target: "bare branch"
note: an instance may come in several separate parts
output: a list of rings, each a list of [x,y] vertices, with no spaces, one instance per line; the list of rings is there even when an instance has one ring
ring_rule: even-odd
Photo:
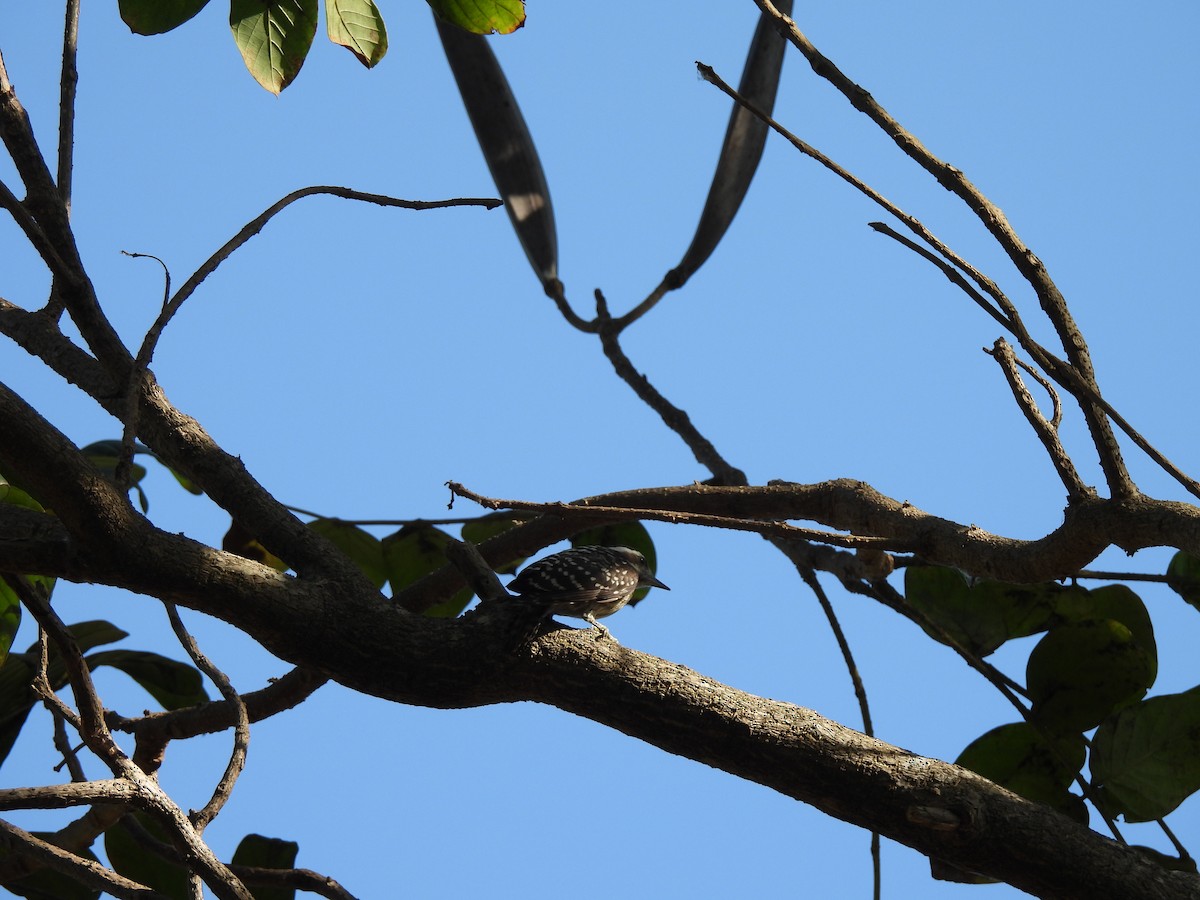
[[[160,330],[203,281],[216,270],[218,266],[260,231],[277,214],[296,201],[315,195],[330,195],[342,198],[372,203],[380,206],[419,210],[465,206],[481,206],[489,210],[501,205],[501,201],[493,198],[463,198],[432,201],[405,200],[378,194],[364,192],[338,186],[309,186],[289,193],[246,224],[240,231],[213,254],[178,290],[164,310]]]
[[[103,804],[129,805],[137,801],[137,788],[122,778],[112,779],[87,781],[26,788],[0,789],[0,809],[6,810],[21,809],[58,809],[84,805]]]
[[[1038,297],[1041,307],[1055,328],[1068,359],[1083,381],[1099,395],[1099,389],[1087,344],[1068,309],[1065,299],[1049,275],[1043,263],[1019,237],[1001,210],[986,197],[961,171],[938,158],[884,109],[870,93],[847,77],[831,60],[821,54],[790,18],[782,13],[770,0],[755,0],[761,10],[775,19],[780,31],[806,58],[817,75],[827,80],[847,98],[853,107],[866,115],[897,144],[900,149],[935,178],[937,182],[962,200],[993,236]],[[1102,411],[1093,404],[1078,398],[1110,491],[1117,498],[1136,496],[1137,490],[1123,462],[1119,446]]]
[[[1000,366],[1019,406],[1038,438],[1045,448],[1059,476],[1067,490],[1069,503],[1075,503],[1096,497],[1096,491],[1084,483],[1058,437],[1057,428],[1044,417],[1022,379],[1018,370],[1017,360],[1011,346],[1001,337],[995,343],[990,353]]]
[[[597,290],[595,294],[602,347],[617,374],[633,389],[637,396],[661,417],[665,425],[680,436],[698,461],[710,470],[717,482],[724,484],[745,484],[747,480],[744,473],[726,461],[711,442],[696,429],[686,412],[672,404],[652,386],[646,376],[636,370],[620,346],[616,322],[610,317],[606,301],[601,291]]]
[[[899,549],[885,539],[852,535],[844,535],[793,526],[777,521],[748,520],[734,517],[637,507],[624,507],[574,504],[560,501],[544,503],[489,498],[472,491],[457,482],[448,482],[451,492],[491,509],[514,509],[569,518],[573,515],[580,515],[589,521],[598,515],[612,521],[647,520],[712,527],[751,532],[785,541],[810,541],[850,548],[880,548]]]
[[[78,82],[77,53],[80,5],[79,0],[66,0],[62,70],[60,85],[58,167],[57,172],[58,191],[69,216],[71,206],[76,87]]]
[[[355,900],[354,896],[335,880],[308,869],[275,869],[235,865],[230,868],[244,882],[251,885],[269,887],[291,888],[317,894],[332,900]]]
[[[189,817],[198,832],[202,832],[227,802],[244,767],[249,739],[249,718],[245,702],[233,687],[229,679],[200,649],[192,635],[187,631],[174,604],[164,603],[165,608],[173,630],[181,644],[198,668],[214,682],[225,701],[234,707],[236,717],[233,749],[225,770],[210,799],[201,810],[191,812]]]
[[[166,896],[116,873],[96,862],[75,855],[35,836],[6,821],[0,820],[0,850],[5,851],[2,855],[16,860],[22,857],[28,858],[47,867],[64,873],[85,886],[124,900],[170,900]]]

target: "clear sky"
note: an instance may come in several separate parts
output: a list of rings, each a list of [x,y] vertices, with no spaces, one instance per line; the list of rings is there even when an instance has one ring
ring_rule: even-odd
[[[370,519],[446,516],[447,478],[494,496],[557,501],[623,488],[687,483],[709,475],[613,374],[594,339],[571,330],[542,294],[501,210],[400,211],[318,197],[289,208],[203,285],[164,334],[153,367],[166,392],[285,502],[333,516]],[[364,897],[869,897],[868,836],[791,800],[555,710],[531,704],[453,712],[406,708],[328,686],[297,711],[255,726],[246,775],[208,836],[225,856],[248,831],[300,841],[300,861]],[[989,194],[1056,277],[1089,340],[1108,399],[1185,471],[1200,475],[1196,436],[1197,103],[1199,5],[1171,1],[1139,14],[1114,3],[801,3],[796,19],[816,44],[926,143]],[[924,262],[866,227],[885,214],[777,139],[771,141],[745,206],[709,264],[625,336],[631,359],[754,482],[854,477],[936,514],[1019,538],[1038,538],[1060,522],[1065,493],[989,356],[998,328]],[[220,1],[167,37],[133,37],[108,2],[83,4],[74,224],[107,312],[135,346],[158,311],[162,270],[121,250],[159,255],[180,284],[215,248],[282,194],[309,184],[335,184],[412,199],[495,195],[423,3],[385,3],[391,52],[371,73],[321,36],[297,82],[276,99],[243,70]],[[539,147],[558,217],[561,278],[581,314],[601,287],[617,311],[637,303],[679,259],[690,241],[728,117],[728,102],[694,73],[697,59],[736,83],[758,10],[750,1],[624,4],[617,15],[579,4],[532,3],[526,28],[494,42]],[[848,678],[818,607],[780,556],[751,536],[653,524],[661,578],[673,588],[607,622],[621,641],[751,692],[810,707],[851,727],[862,724]],[[867,686],[879,738],[923,754],[951,760],[978,734],[1014,718],[1001,697],[904,619],[829,585]],[[977,222],[790,52],[776,116],[909,211],[998,281],[1035,321],[1036,302]],[[53,142],[61,25],[56,3],[0,3],[0,50],[42,141]],[[120,435],[117,423],[6,344],[0,344],[2,378],[81,444]],[[55,596],[67,621],[107,617],[133,634],[124,644],[178,655],[158,603],[111,590],[61,585]],[[1163,694],[1193,687],[1200,618],[1164,587],[1140,590],[1156,620]],[[247,691],[288,669],[242,636],[194,613],[187,618],[206,652]],[[154,469],[145,482],[156,524],[216,544],[229,519]],[[201,806],[226,761],[227,735],[171,748],[162,779],[184,805]],[[0,296],[36,307],[47,276],[8,221],[0,223]],[[886,898],[972,897],[971,889],[931,882],[923,857],[885,841]],[[47,719],[37,713],[0,776],[3,786],[50,782]],[[106,703],[131,713],[152,703],[119,673],[99,676]],[[1097,567],[1162,573],[1169,552],[1107,553]],[[1186,499],[1131,446],[1130,468],[1147,494]],[[1087,479],[1100,482],[1076,409],[1063,432]],[[1196,853],[1200,802],[1192,797],[1169,821]],[[1030,642],[1000,650],[993,660],[1020,681]],[[1167,849],[1152,826],[1127,826],[1131,841]],[[60,816],[13,816],[24,827],[50,827]],[[988,900],[1018,895],[995,886]]]

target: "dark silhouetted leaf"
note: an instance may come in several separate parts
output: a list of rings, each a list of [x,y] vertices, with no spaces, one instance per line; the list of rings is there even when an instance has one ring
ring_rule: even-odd
[[[506,78],[485,38],[445,23],[439,17],[437,24],[443,47],[486,162],[520,242],[537,276],[545,286],[557,279],[557,237],[550,194],[534,143]]]
[[[208,4],[209,0],[119,0],[119,7],[121,18],[134,33],[142,35],[151,35],[164,33],[170,31],[189,20]]]
[[[484,35],[492,33],[509,34],[524,25],[525,16],[523,0],[428,0],[429,4],[439,19],[477,35]]]
[[[232,865],[257,867],[273,869],[294,869],[298,848],[298,843],[249,833],[239,844],[231,861]],[[255,900],[293,900],[296,894],[294,888],[256,885],[251,888]]]
[[[1200,789],[1200,687],[1183,693],[1154,697],[1126,708],[1100,725],[1094,738],[1091,762],[1092,781],[1100,787],[1103,805],[1111,815],[1122,815],[1130,822],[1148,821],[1165,816]]]
[[[187,870],[147,850],[133,835],[127,823],[131,815],[143,829],[159,842],[170,845],[170,841],[161,827],[148,816],[140,812],[129,814],[105,833],[105,849],[113,870],[174,900],[187,900],[191,897],[189,885],[190,876]]]
[[[0,764],[7,757],[19,734],[35,701],[31,686],[34,675],[34,666],[21,655],[10,655],[0,670]]]
[[[1137,594],[1125,585],[1110,585],[1089,591],[1077,587],[1065,589],[1057,600],[1056,609],[1061,622],[1079,622],[1109,619],[1116,620],[1129,628],[1135,639],[1156,659],[1156,645],[1151,617],[1144,603]]]
[[[18,597],[6,581],[4,576],[0,575],[0,667],[2,667],[7,658],[21,620],[21,607]]]
[[[393,596],[418,579],[446,565],[448,561],[443,550],[453,538],[449,535],[430,525],[404,526],[399,532],[383,539],[383,552]],[[424,615],[432,617],[453,617],[458,615],[472,599],[473,592],[468,588],[459,591],[447,600],[424,611]]]
[[[237,46],[250,73],[261,86],[277,95],[290,84],[298,74],[310,49],[317,28],[318,0],[232,0],[230,10],[230,26]]]
[[[1008,639],[1008,629],[1003,611],[996,602],[982,602],[973,593],[962,574],[954,569],[942,567],[910,566],[905,571],[905,595],[910,605],[943,631],[951,639],[979,656],[985,656],[991,653]],[[946,642],[936,627],[924,627],[928,634],[936,640]]]
[[[1153,683],[1156,664],[1150,653],[1124,624],[1111,618],[1057,626],[1049,631],[1032,650],[1027,665],[1026,684],[1038,724],[1054,734],[1090,730],[1113,712],[1140,699]]]
[[[93,654],[85,659],[92,670],[107,665],[118,669],[131,677],[167,710],[176,709],[202,703],[208,699],[200,672],[190,665],[148,651],[126,650],[111,650]]]
[[[386,54],[388,46],[386,28],[382,17],[373,0],[326,0],[327,37],[334,43],[347,48],[368,68],[374,67]]]
[[[709,257],[727,231],[747,192],[761,158],[769,127],[743,107],[735,103],[729,122],[713,179],[694,237],[682,260],[667,276],[667,284],[674,289],[682,286]],[[753,37],[738,90],[747,100],[769,115],[773,109],[779,83],[786,42],[774,26],[774,20],[762,13]],[[775,5],[784,15],[791,15],[792,0],[778,0]]]

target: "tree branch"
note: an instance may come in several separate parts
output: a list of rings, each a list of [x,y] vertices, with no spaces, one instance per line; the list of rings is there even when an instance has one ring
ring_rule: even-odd
[[[781,34],[801,52],[817,75],[828,81],[845,96],[854,108],[863,113],[897,144],[901,151],[932,175],[938,183],[961,199],[988,230],[1035,292],[1042,308],[1056,330],[1067,357],[1083,381],[1096,393],[1100,393],[1088,347],[1067,306],[1065,299],[1049,275],[1043,263],[1019,237],[1001,210],[986,197],[961,171],[938,158],[884,109],[871,94],[849,78],[829,59],[821,54],[790,18],[778,10],[770,0],[755,0],[762,12],[774,18]],[[1114,497],[1122,499],[1135,496],[1138,492],[1124,464],[1118,444],[1103,411],[1094,404],[1078,398],[1108,485]]]

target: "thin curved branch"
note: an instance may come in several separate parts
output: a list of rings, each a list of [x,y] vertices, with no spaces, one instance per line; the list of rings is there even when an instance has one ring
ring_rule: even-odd
[[[596,290],[597,319],[602,347],[617,374],[632,388],[637,396],[661,417],[665,425],[681,437],[698,461],[709,469],[717,482],[724,484],[745,484],[748,480],[743,472],[726,461],[711,442],[695,428],[686,412],[668,401],[649,381],[644,374],[637,372],[619,344],[619,327],[610,314],[602,291]]]
[[[236,865],[230,868],[245,884],[257,886],[295,889],[305,891],[334,900],[357,900],[354,896],[333,878],[308,869],[277,869]]]
[[[1082,398],[1100,407],[1111,420],[1155,463],[1193,495],[1200,497],[1200,482],[1191,478],[1152,445],[1106,400],[1080,377],[1070,365],[1049,352],[1032,338],[1016,310],[997,287],[994,294],[984,286],[992,296],[996,297],[1008,318],[998,318],[995,312],[962,278],[954,267],[932,255],[919,245],[898,234],[884,223],[869,223],[873,229],[898,241],[939,268],[950,281],[962,289],[1003,325],[1010,328],[1022,347],[1063,387],[1078,399]],[[1039,373],[1017,361],[1051,393],[1055,407],[1052,423],[1056,429],[1061,419],[1061,405],[1056,394]],[[964,269],[978,284],[983,276]],[[952,260],[956,266],[962,264]]]
[[[164,603],[165,608],[173,631],[198,669],[211,679],[227,703],[231,704],[235,712],[234,743],[226,768],[211,797],[202,809],[192,811],[188,816],[199,833],[216,817],[227,802],[244,767],[250,735],[249,728],[250,723],[246,705],[242,698],[233,687],[227,675],[216,666],[200,649],[193,636],[187,631],[174,604]]]
[[[204,734],[215,733],[236,725],[238,716],[236,704],[221,700],[182,709],[156,712],[137,718],[125,718],[112,711],[106,712],[106,720],[111,730],[135,735],[137,743],[133,759],[146,771],[154,771],[161,762],[163,751],[170,740],[182,740]],[[312,670],[296,667],[264,688],[241,695],[250,723],[261,721],[297,706],[328,681],[328,677]]]
[[[156,325],[160,331],[202,282],[217,269],[219,265],[254,236],[277,214],[296,201],[315,195],[327,195],[389,207],[419,210],[465,206],[481,206],[489,210],[503,204],[496,198],[462,198],[432,201],[405,200],[384,195],[359,191],[339,186],[325,186],[317,185],[299,189],[284,196],[246,224],[237,234],[211,255],[179,289],[166,306]]]
[[[1018,361],[1011,346],[1004,338],[996,339],[993,349],[989,352],[1000,366],[1019,407],[1047,452],[1054,467],[1067,490],[1069,504],[1073,504],[1096,497],[1095,491],[1083,482],[1059,438],[1055,427],[1041,412],[1021,377],[1018,367]]]

